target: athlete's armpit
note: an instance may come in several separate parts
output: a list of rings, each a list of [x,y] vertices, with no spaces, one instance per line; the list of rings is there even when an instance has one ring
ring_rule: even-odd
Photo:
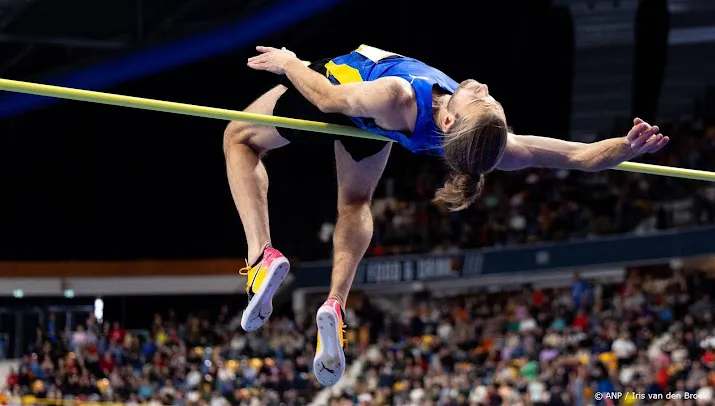
[[[416,109],[415,92],[406,80],[395,77],[385,77],[373,81],[335,85],[331,92],[330,98],[323,105],[318,106],[323,112],[332,113],[338,113],[353,117],[360,117],[371,118],[377,121],[394,121],[395,115],[401,115],[412,107]]]

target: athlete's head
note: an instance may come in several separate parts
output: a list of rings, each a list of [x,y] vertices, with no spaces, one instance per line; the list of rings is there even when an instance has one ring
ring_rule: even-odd
[[[473,80],[468,80],[461,83],[438,115],[439,125],[444,134],[444,159],[451,170],[450,179],[436,193],[434,201],[445,206],[450,211],[462,210],[476,201],[484,184],[484,175],[494,169],[503,155],[506,145],[508,129],[502,106],[489,95],[488,86]]]

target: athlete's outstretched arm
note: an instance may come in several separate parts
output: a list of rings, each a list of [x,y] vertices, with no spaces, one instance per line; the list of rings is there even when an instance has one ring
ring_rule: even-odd
[[[634,158],[644,153],[652,153],[659,150],[668,143],[669,139],[658,132],[659,128],[648,124],[637,118],[633,127],[626,136],[608,139],[593,143],[578,143],[543,137],[509,134],[505,154],[496,168],[502,170],[515,170],[532,167],[581,170],[586,171],[599,171],[612,168],[623,162]]]

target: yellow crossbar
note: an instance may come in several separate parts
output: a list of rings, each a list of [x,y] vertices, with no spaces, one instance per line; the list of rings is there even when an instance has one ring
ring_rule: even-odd
[[[95,103],[193,116],[216,119],[246,122],[260,125],[264,125],[323,133],[332,134],[391,142],[388,138],[374,134],[352,127],[298,119],[265,115],[187,104],[142,98],[85,90],[18,81],[4,79],[0,79],[0,90]],[[715,173],[712,172],[638,163],[624,162],[613,169],[624,171],[715,182]]]

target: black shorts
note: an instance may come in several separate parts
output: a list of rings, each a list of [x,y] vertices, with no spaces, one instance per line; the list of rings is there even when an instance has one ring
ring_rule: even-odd
[[[274,116],[279,116],[356,127],[355,123],[345,115],[334,113],[323,113],[300,93],[284,75],[279,83],[287,87],[286,91],[277,101],[273,112]],[[384,148],[387,142],[336,135],[283,128],[278,129],[281,136],[294,144],[301,144],[332,143],[339,140],[356,163],[357,162],[376,154]],[[308,67],[325,76],[327,70],[324,65],[331,59],[324,59],[313,63]]]

